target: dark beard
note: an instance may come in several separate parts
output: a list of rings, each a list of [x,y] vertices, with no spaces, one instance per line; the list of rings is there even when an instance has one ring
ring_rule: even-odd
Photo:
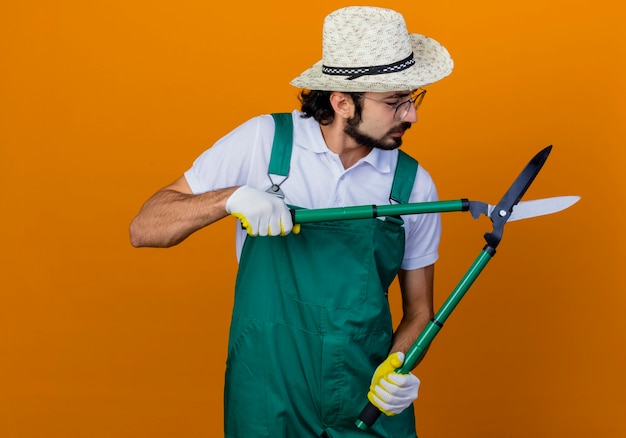
[[[402,137],[390,137],[394,144],[389,144],[361,132],[358,128],[358,124],[354,125],[349,123],[344,127],[344,133],[353,139],[360,145],[373,149],[374,148],[385,150],[394,150],[401,146],[402,142]],[[393,133],[409,130],[412,124],[408,122],[402,122],[400,125],[390,130],[383,138],[388,136]]]

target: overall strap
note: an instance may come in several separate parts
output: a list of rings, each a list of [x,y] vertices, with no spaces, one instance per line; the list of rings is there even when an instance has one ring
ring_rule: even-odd
[[[275,131],[268,171],[269,175],[278,175],[287,177],[289,173],[293,139],[293,122],[291,113],[272,113],[275,124]]]
[[[418,167],[418,162],[407,154],[401,150],[398,150],[398,158],[391,192],[390,196],[390,200],[399,203],[404,204],[409,202],[410,197],[415,180]]]

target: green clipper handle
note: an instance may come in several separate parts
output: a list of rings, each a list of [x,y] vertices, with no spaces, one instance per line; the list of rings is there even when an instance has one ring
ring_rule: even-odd
[[[444,323],[495,253],[495,249],[487,245],[483,249],[455,288],[435,315],[420,334],[405,356],[405,360],[402,366],[396,370],[398,373],[407,374],[415,367],[426,351],[442,327]],[[365,431],[374,424],[382,412],[369,401],[360,414],[356,422],[356,426],[360,429]]]
[[[346,207],[340,207],[306,210],[308,209],[297,209],[291,210],[293,223],[298,224],[317,222],[362,219],[389,216],[445,212],[464,211],[469,210],[469,202],[466,198],[461,200],[438,201],[418,203],[379,205],[369,205]]]

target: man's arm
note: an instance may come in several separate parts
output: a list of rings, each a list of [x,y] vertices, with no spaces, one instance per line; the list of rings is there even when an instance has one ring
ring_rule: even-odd
[[[130,236],[131,244],[136,247],[171,247],[181,242],[194,232],[215,222],[228,215],[226,208],[226,201],[238,187],[233,187],[212,191],[197,195],[193,194],[184,176],[182,176],[171,184],[160,190],[147,200],[136,217],[132,221],[130,227]]]
[[[418,397],[419,379],[411,373],[403,374],[397,373],[396,369],[402,366],[407,351],[412,345],[433,315],[433,290],[434,264],[420,269],[399,272],[399,280],[402,297],[403,316],[400,323],[393,336],[392,347],[386,360],[375,370],[367,397],[371,403],[387,415],[394,415],[400,413]]]
[[[399,351],[405,353],[410,348],[421,332],[434,315],[433,302],[434,265],[430,265],[423,268],[412,270],[400,270],[398,275],[400,288],[402,297],[402,303],[403,315],[401,321],[394,334],[392,344],[391,353]]]

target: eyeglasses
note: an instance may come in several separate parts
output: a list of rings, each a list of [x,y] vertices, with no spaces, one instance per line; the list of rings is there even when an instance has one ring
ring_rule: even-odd
[[[416,94],[408,100],[401,102],[397,104],[392,104],[385,102],[381,100],[374,99],[364,95],[361,97],[377,102],[382,103],[394,109],[394,121],[402,121],[408,114],[410,110],[412,103],[417,111],[424,100],[425,93],[426,95],[426,90],[418,90],[417,94]]]

